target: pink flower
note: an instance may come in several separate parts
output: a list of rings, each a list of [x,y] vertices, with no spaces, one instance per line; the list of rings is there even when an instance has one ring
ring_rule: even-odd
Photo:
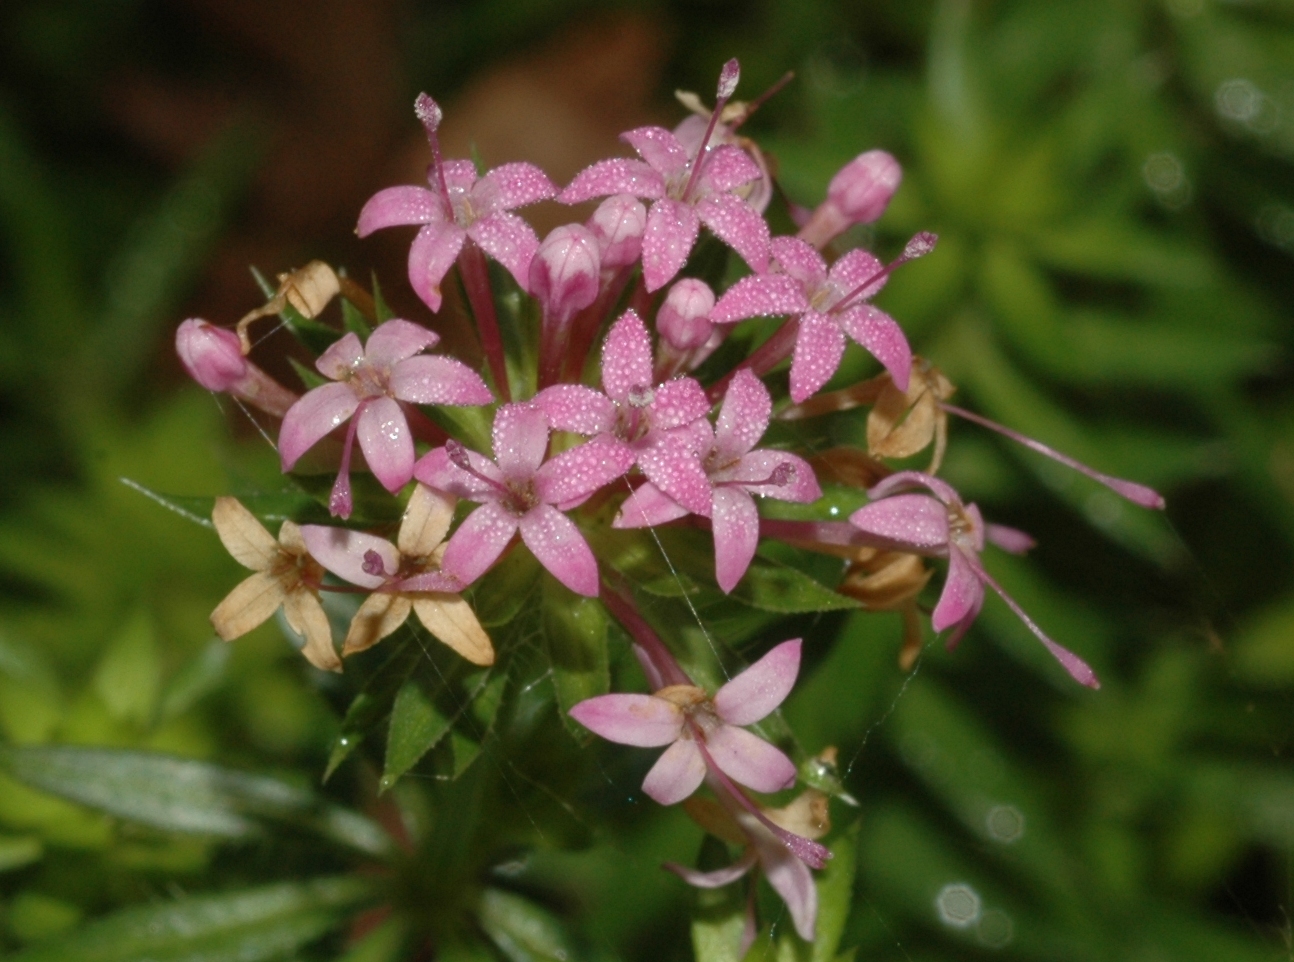
[[[350,419],[339,475],[330,500],[331,513],[347,518],[351,510],[349,459],[356,434],[370,470],[389,491],[397,491],[413,477],[414,445],[400,401],[422,404],[477,405],[490,403],[494,398],[480,377],[465,365],[451,358],[415,355],[439,342],[436,334],[407,320],[393,319],[375,329],[364,347],[354,333],[346,333],[317,359],[316,369],[335,382],[310,390],[285,413],[278,444],[284,472],[290,471],[302,454],[339,425]]]
[[[493,425],[493,445],[497,463],[452,442],[425,455],[414,467],[415,477],[431,487],[480,503],[448,541],[440,570],[459,579],[464,586],[473,582],[495,562],[518,531],[527,547],[560,582],[579,594],[596,597],[600,589],[596,560],[578,527],[562,512],[578,506],[597,489],[625,473],[633,463],[633,452],[618,442],[594,440],[545,461],[549,435],[548,419],[535,403],[505,405],[498,410]]]
[[[613,526],[621,529],[661,524],[693,512],[711,519],[715,548],[717,582],[723,591],[730,592],[747,570],[759,541],[759,515],[752,494],[800,503],[811,503],[823,495],[809,464],[797,455],[773,449],[753,449],[768,427],[772,404],[768,389],[748,370],[740,370],[732,379],[714,430],[706,420],[698,421],[689,432],[691,444],[662,446],[639,459],[652,482],[639,487],[623,504]]]
[[[827,198],[814,212],[797,236],[819,249],[854,224],[874,222],[883,214],[902,179],[902,169],[893,156],[880,149],[858,155],[837,173],[829,184]]]
[[[602,381],[605,394],[583,385],[561,384],[544,389],[533,401],[546,413],[551,427],[588,436],[597,436],[610,443],[624,443],[646,475],[656,481],[655,472],[662,460],[651,453],[675,439],[683,441],[677,431],[705,417],[711,406],[698,382],[690,378],[675,379],[653,387],[652,341],[645,325],[635,312],[629,309],[614,324],[607,335],[602,354]]]
[[[622,134],[620,138],[633,147],[643,160],[617,158],[601,161],[582,171],[556,199],[569,205],[600,196],[624,194],[651,200],[642,242],[643,274],[648,292],[656,290],[668,283],[683,266],[694,245],[701,223],[737,252],[756,271],[764,271],[768,261],[769,230],[762,217],[734,192],[762,176],[759,167],[740,148],[725,144],[704,148],[710,137],[698,138],[695,145],[701,152],[689,151],[674,133],[659,127],[640,127]],[[735,89],[738,73],[736,60],[726,63],[720,79],[719,98],[712,124]]]
[[[848,252],[828,268],[822,256],[806,242],[794,237],[777,237],[771,243],[776,270],[742,278],[720,298],[709,318],[714,324],[730,323],[753,316],[785,314],[798,317],[797,327],[782,329],[795,336],[790,375],[790,395],[797,404],[814,394],[834,375],[844,354],[847,336],[864,347],[884,365],[901,391],[906,389],[913,355],[902,331],[891,317],[865,301],[880,291],[890,271],[905,260],[926,252],[934,243],[930,239],[887,267],[861,248]],[[786,355],[768,358],[767,369]],[[769,343],[780,341],[776,333]]]
[[[438,104],[424,93],[418,99],[414,109],[425,127],[433,150],[433,163],[429,175],[430,189],[413,186],[392,187],[379,191],[363,206],[356,230],[360,238],[387,226],[423,224],[412,245],[408,257],[409,282],[432,311],[439,311],[442,299],[440,284],[468,238],[510,271],[520,288],[527,289],[529,264],[539,244],[533,229],[509,210],[553,197],[558,191],[541,169],[529,163],[509,163],[496,168],[479,178],[472,162],[461,160],[441,161],[436,133],[442,114]]]
[[[794,783],[796,766],[780,750],[740,727],[758,722],[776,709],[790,692],[799,669],[801,640],[796,639],[780,644],[709,697],[704,690],[689,684],[671,685],[652,694],[609,694],[584,700],[570,709],[570,716],[595,733],[614,742],[642,747],[669,746],[646,776],[642,789],[659,804],[672,805],[688,797],[698,788],[712,764],[733,780],[759,792],[776,792]]]
[[[949,559],[949,568],[944,587],[931,619],[935,631],[952,628],[948,644],[956,645],[982,609],[986,585],[994,589],[1075,680],[1094,689],[1100,684],[1091,668],[1077,656],[1049,638],[985,570],[979,558],[987,539],[1007,551],[1022,552],[1033,544],[1027,535],[1010,528],[985,524],[976,504],[965,505],[953,488],[941,480],[918,472],[907,471],[892,475],[868,491],[873,501],[852,514],[849,522],[869,535],[883,539],[896,548]],[[895,493],[921,486],[934,494]]]

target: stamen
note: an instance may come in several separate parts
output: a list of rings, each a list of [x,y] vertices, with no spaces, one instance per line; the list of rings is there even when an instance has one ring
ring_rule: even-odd
[[[495,490],[506,495],[511,495],[507,487],[498,481],[480,472],[473,467],[466,448],[462,443],[450,438],[445,444],[445,448],[447,456],[453,465],[471,476],[485,483]]]
[[[329,511],[334,516],[348,519],[352,512],[353,502],[349,474],[349,468],[357,426],[365,404],[361,403],[349,421],[337,478],[330,494]]]
[[[959,416],[1003,435],[1035,451],[1053,459],[1089,477],[1130,501],[1143,507],[1154,509],[1164,509],[1165,500],[1159,493],[1144,485],[1104,474],[1036,440],[967,410],[941,401],[940,406],[943,410]]]
[[[924,256],[934,250],[938,239],[936,234],[929,232],[919,232],[908,241],[902,253],[893,261],[852,290],[835,304],[834,310],[842,310],[849,306],[849,302],[859,297],[879,280],[893,272],[896,268],[910,261]]]
[[[648,407],[654,401],[655,393],[652,387],[645,385],[638,385],[630,389],[627,395],[627,401],[630,407],[639,409]]]
[[[433,156],[433,168],[437,177],[447,220],[454,221],[454,216],[438,141],[437,130],[443,118],[443,112],[437,103],[426,93],[420,93],[415,102],[415,113],[425,129]]]
[[[724,107],[735,91],[740,75],[740,68],[737,59],[733,58],[726,63],[721,71],[717,92],[717,100],[704,135],[700,142],[689,179],[679,199],[685,202],[689,199],[697,182],[710,148],[709,143]]]
[[[383,560],[380,554],[376,550],[370,549],[364,553],[362,565],[362,570],[367,574],[374,576],[385,576],[386,573]]]

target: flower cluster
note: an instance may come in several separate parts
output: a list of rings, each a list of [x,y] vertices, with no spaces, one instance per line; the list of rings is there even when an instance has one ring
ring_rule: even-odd
[[[813,938],[817,902],[810,870],[825,864],[826,797],[811,791],[781,808],[755,798],[791,789],[800,770],[783,749],[748,728],[768,718],[792,690],[805,641],[784,641],[712,693],[696,682],[633,591],[633,559],[651,551],[656,528],[671,526],[713,548],[713,569],[685,573],[735,598],[765,543],[844,558],[839,583],[823,586],[874,610],[902,610],[908,622],[907,663],[920,650],[919,598],[940,558],[947,568],[930,623],[954,645],[974,622],[989,589],[1002,597],[1075,680],[1097,687],[1091,667],[1047,636],[1002,589],[981,557],[988,545],[1019,553],[1033,544],[1025,533],[989,523],[938,475],[950,414],[970,419],[1059,459],[1145,507],[1163,505],[1151,490],[1100,474],[948,402],[955,388],[927,361],[914,355],[899,324],[872,302],[895,269],[935,249],[935,235],[918,233],[889,264],[864,249],[839,250],[845,230],[880,218],[902,179],[899,164],[882,150],[863,153],[839,171],[817,209],[801,212],[797,236],[773,236],[764,213],[775,193],[767,159],[737,130],[754,108],[732,100],[740,76],[734,59],[721,72],[713,111],[686,95],[694,113],[674,130],[642,126],[621,136],[638,156],[597,161],[561,190],[533,164],[511,163],[480,174],[471,161],[442,159],[438,139],[441,109],[425,94],[415,103],[432,151],[427,185],[382,189],[360,211],[357,233],[416,225],[408,257],[408,283],[430,312],[467,311],[480,337],[483,369],[431,352],[440,337],[420,321],[390,317],[377,297],[318,262],[282,278],[277,295],[229,332],[193,318],[179,327],[176,350],[194,380],[281,420],[277,443],[282,469],[300,478],[336,472],[324,504],[338,524],[284,523],[277,541],[240,501],[218,498],[212,522],[233,557],[254,572],[211,615],[220,637],[236,638],[282,609],[312,665],[331,671],[399,629],[413,612],[427,631],[473,665],[492,666],[498,654],[471,595],[512,552],[528,552],[565,590],[598,601],[626,631],[652,691],[601,694],[568,707],[570,718],[614,743],[665,748],[642,785],[663,806],[682,802],[703,828],[743,849],[730,868],[709,873],[673,866],[692,885],[719,886],[759,868],[786,901],[800,936]],[[251,363],[247,325],[272,312],[281,315],[319,354],[300,396]],[[804,418],[851,417],[866,407],[867,447],[796,453],[795,422]],[[572,205],[600,199],[584,221],[557,228],[542,240],[514,210],[545,199]],[[351,475],[366,471],[403,509],[398,531],[383,530],[360,510]],[[338,652],[320,599],[324,591],[364,595]],[[869,380],[828,391],[853,343],[882,369]],[[858,507],[845,522],[817,509],[825,484],[855,490]],[[721,291],[713,254],[726,248],[740,277]],[[314,320],[338,296],[344,301],[345,333]],[[892,466],[929,448],[933,454],[925,472]],[[771,512],[768,499],[802,507]]]

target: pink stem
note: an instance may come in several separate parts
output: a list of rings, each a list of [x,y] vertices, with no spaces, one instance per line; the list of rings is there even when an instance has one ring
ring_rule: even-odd
[[[463,246],[458,262],[467,295],[477,322],[481,343],[501,400],[506,403],[511,400],[505,357],[498,325],[498,321],[484,252],[469,238]]]
[[[725,392],[729,383],[736,373],[744,368],[750,368],[752,372],[761,377],[786,358],[792,354],[799,327],[799,317],[792,317],[749,356],[708,389],[708,397],[713,402],[720,400]]]
[[[631,599],[626,597],[618,590],[604,586],[601,593],[601,599],[611,613],[629,633],[646,654],[666,685],[695,685],[692,679],[687,675],[664,643],[638,612]]]

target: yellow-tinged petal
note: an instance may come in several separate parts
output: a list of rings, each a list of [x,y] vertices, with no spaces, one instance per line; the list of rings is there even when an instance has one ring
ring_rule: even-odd
[[[453,517],[456,498],[434,490],[419,482],[410,497],[397,538],[397,546],[401,554],[408,557],[419,558],[431,555],[434,549],[444,541]]]
[[[689,817],[708,833],[733,845],[744,846],[748,844],[749,840],[744,831],[730,813],[713,799],[693,795],[683,801],[682,806]]]
[[[237,499],[230,497],[218,497],[215,503],[212,514],[212,521],[222,543],[234,559],[244,566],[255,571],[268,571],[278,558],[280,549],[277,541],[252,514]]]
[[[769,820],[783,829],[813,840],[821,838],[831,830],[828,799],[826,795],[815,789],[808,789],[795,798],[783,808],[768,808],[763,810]]]
[[[283,601],[285,618],[294,631],[305,637],[306,643],[302,653],[315,666],[324,670],[341,672],[342,664],[333,645],[330,625],[318,597],[311,591],[304,587],[287,594]]]
[[[299,526],[290,520],[285,520],[280,529],[278,540],[283,550],[295,555],[304,555],[308,554]]]
[[[428,593],[413,596],[414,610],[425,627],[438,639],[473,664],[484,666],[493,665],[495,658],[495,653],[491,642],[469,604],[458,595],[445,593]]]
[[[391,634],[405,622],[412,608],[412,603],[407,596],[386,592],[377,592],[369,596],[357,611],[351,622],[342,652],[343,657],[365,650]]]
[[[284,601],[285,594],[280,579],[267,572],[256,572],[236,586],[211,614],[211,622],[220,638],[226,641],[242,636],[270,618]]]

